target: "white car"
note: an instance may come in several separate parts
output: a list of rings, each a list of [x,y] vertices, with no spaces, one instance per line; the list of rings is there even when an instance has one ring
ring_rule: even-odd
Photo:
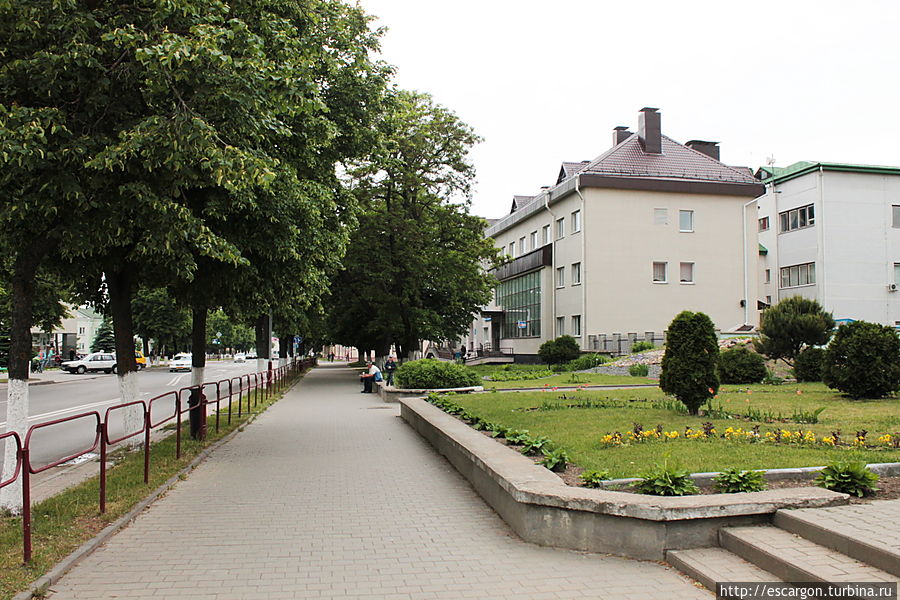
[[[182,370],[191,371],[192,367],[192,355],[188,353],[183,353],[175,356],[169,363],[169,371],[173,372]]]
[[[233,361],[236,363],[242,363],[246,362],[246,355],[242,353],[239,353],[234,355]]]
[[[117,373],[117,367],[115,354],[107,352],[95,352],[88,355],[81,359],[72,361],[68,361],[61,363],[60,368],[70,373],[75,373],[82,374],[89,371],[102,371],[108,373]]]

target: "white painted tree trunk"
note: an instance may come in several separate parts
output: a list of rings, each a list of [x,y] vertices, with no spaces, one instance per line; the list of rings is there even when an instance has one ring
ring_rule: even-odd
[[[7,422],[5,431],[16,431],[23,443],[28,429],[29,397],[29,389],[27,381],[16,379],[9,379],[8,384]],[[21,471],[16,481],[0,490],[0,508],[8,510],[14,514],[20,514],[22,510],[22,477]],[[5,453],[2,471],[2,480],[8,479],[15,472],[16,460],[16,446],[14,441],[6,440]]]
[[[257,361],[257,369],[256,367],[257,372],[260,372],[265,371],[268,369],[268,365],[269,359],[262,358],[258,358]]]
[[[130,372],[117,375],[121,402],[123,404],[137,401],[141,399],[138,382],[138,376],[137,372]],[[123,414],[123,433],[130,433],[140,431],[143,427],[143,421],[144,417],[143,410],[140,405],[135,405],[122,410]],[[124,443],[132,447],[140,446],[143,441],[143,436],[137,435],[127,439]]]
[[[205,375],[206,367],[192,367],[191,378],[191,386],[202,386],[205,381]]]

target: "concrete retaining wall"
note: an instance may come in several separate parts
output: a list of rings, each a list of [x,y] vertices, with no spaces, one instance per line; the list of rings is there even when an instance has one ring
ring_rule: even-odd
[[[641,559],[664,560],[666,550],[716,546],[717,529],[725,525],[733,526],[770,522],[775,511],[782,508],[805,508],[846,504],[848,496],[818,488],[783,489],[752,493],[707,496],[661,497],[566,486],[558,476],[512,449],[479,432],[421,399],[401,398],[401,417],[450,461],[494,510],[526,541],[543,545],[619,555]]]
[[[422,397],[434,392],[441,393],[453,392],[458,393],[463,393],[480,392],[484,390],[483,386],[475,386],[459,388],[431,389],[405,389],[388,386],[383,382],[376,382],[378,389],[378,393],[384,402],[398,402],[402,399],[407,398]]]

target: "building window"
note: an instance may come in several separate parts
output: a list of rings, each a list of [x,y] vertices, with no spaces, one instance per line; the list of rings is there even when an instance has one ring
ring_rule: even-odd
[[[652,279],[654,283],[667,283],[667,262],[653,262],[653,279]]]
[[[892,226],[895,228],[900,228],[900,205],[892,205]]]
[[[534,250],[538,248],[538,242],[537,231],[535,231],[530,234],[530,238],[531,250]]]
[[[573,315],[571,318],[572,331],[571,335],[577,337],[581,336],[581,315]]]
[[[786,232],[813,226],[815,223],[814,209],[813,205],[808,205],[799,208],[779,213],[780,226],[781,232]]]
[[[550,244],[550,225],[545,225],[542,229],[542,241],[544,245]]]
[[[894,263],[894,279],[893,283],[898,284],[900,284],[900,263]]]
[[[498,298],[498,304],[505,312],[506,317],[503,321],[502,334],[504,338],[536,337],[541,335],[541,298],[540,271],[536,271],[501,282],[497,288]]]
[[[575,210],[577,211],[572,212],[571,216],[572,232],[576,233],[581,231],[581,214],[580,210]]]
[[[781,268],[781,288],[787,288],[815,284],[815,263],[805,263]]]
[[[508,248],[508,253],[511,258],[515,256],[515,242],[510,242]]]
[[[681,262],[680,265],[680,283],[694,283],[694,262]]]
[[[557,288],[562,288],[565,284],[565,272],[564,267],[558,267],[556,270],[556,282]]]
[[[565,334],[565,317],[557,317],[557,337]]]
[[[766,304],[770,306],[771,306],[772,302],[772,297],[771,295],[767,295],[766,298]]]
[[[771,283],[771,270],[769,269],[765,269],[764,274],[764,283],[768,284]]]
[[[770,226],[769,217],[767,216],[759,219],[759,230],[760,232],[769,230]]]
[[[84,335],[85,331],[85,328],[83,327],[79,327],[79,335]]]
[[[654,208],[654,225],[668,225],[668,210],[665,208]]]
[[[560,239],[564,237],[565,233],[564,218],[559,218],[556,222],[556,239]]]
[[[693,210],[679,210],[679,228],[680,232],[694,232],[693,215]]]
[[[581,283],[581,262],[575,263],[571,265],[571,279],[572,285],[577,285]]]
[[[526,253],[526,239],[524,236],[519,239],[519,254],[520,256]]]

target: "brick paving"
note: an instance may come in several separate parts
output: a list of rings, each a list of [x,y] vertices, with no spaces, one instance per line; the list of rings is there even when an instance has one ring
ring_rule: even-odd
[[[52,599],[138,599],[182,598],[211,600],[337,598],[378,600],[480,598],[530,600],[579,598],[682,599],[712,597],[673,570],[657,563],[541,547],[521,541],[483,501],[454,469],[400,419],[397,405],[382,404],[376,395],[360,395],[353,371],[335,366],[316,369],[287,396],[215,453],[140,517],[53,585]]]
[[[802,509],[789,511],[791,516],[829,530],[851,539],[895,554],[900,562],[900,500],[887,500],[885,501],[875,501],[869,504],[859,504],[817,509]]]

